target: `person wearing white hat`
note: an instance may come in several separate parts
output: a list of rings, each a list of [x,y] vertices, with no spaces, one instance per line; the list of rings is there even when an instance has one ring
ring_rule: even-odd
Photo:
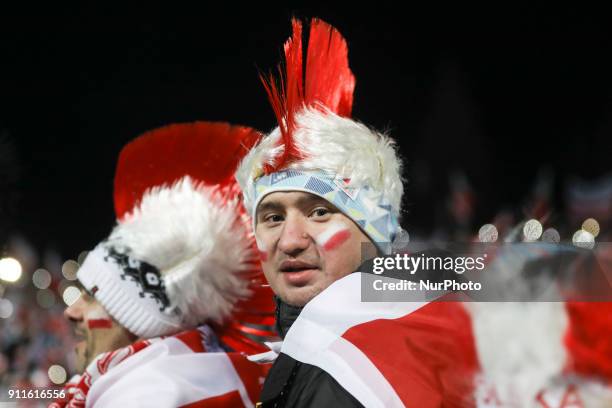
[[[273,336],[274,332],[261,328],[272,324],[273,305],[269,289],[265,287],[249,221],[242,206],[239,190],[233,176],[237,161],[260,136],[253,129],[220,123],[196,122],[168,126],[146,133],[126,146],[120,156],[115,179],[115,206],[118,222],[108,238],[99,243],[89,254],[76,275],[84,291],[82,296],[65,310],[66,317],[73,321],[82,340],[77,346],[77,359],[84,373],[70,381],[66,388],[66,397],[54,403],[53,407],[140,406],[170,407],[187,406],[252,406],[268,367],[249,362],[243,354],[264,350],[260,340]]]
[[[311,20],[306,59],[302,61],[302,22],[293,20],[293,34],[284,47],[286,62],[280,86],[273,79],[264,81],[279,126],[257,144],[241,162],[236,176],[244,192],[245,206],[250,211],[265,275],[276,295],[276,324],[283,342],[274,346],[275,363],[267,376],[258,406],[263,407],[502,407],[509,406],[566,407],[610,407],[610,383],[612,376],[609,305],[569,302],[565,305],[544,303],[513,308],[505,304],[464,305],[462,294],[444,293],[437,300],[366,302],[361,299],[367,254],[362,249],[372,245],[379,254],[387,254],[403,233],[399,226],[403,190],[401,173],[402,165],[391,139],[350,118],[355,80],[349,67],[347,43],[335,28],[318,19]],[[522,271],[515,256],[510,256],[510,269]],[[271,353],[251,358],[268,361]],[[535,246],[534,252],[546,252]]]
[[[318,19],[313,19],[310,24],[309,39],[306,60],[302,61],[302,22],[293,19],[293,35],[285,45],[286,72],[280,72],[284,82],[278,86],[272,77],[264,82],[279,125],[247,154],[238,168],[237,178],[243,190],[245,205],[253,218],[254,229],[265,275],[276,295],[277,307],[277,328],[284,341],[282,351],[267,379],[261,399],[264,406],[360,406],[359,402],[316,363],[304,364],[304,360],[287,354],[287,347],[295,342],[293,323],[302,321],[313,300],[322,296],[336,283],[344,280],[363,263],[362,245],[369,245],[375,252],[388,253],[392,242],[402,233],[399,224],[403,187],[401,174],[402,164],[392,139],[367,127],[351,118],[355,79],[348,65],[348,48],[345,40],[335,28]],[[302,346],[317,335],[312,332],[299,334]],[[301,349],[306,353],[315,350],[307,345]]]

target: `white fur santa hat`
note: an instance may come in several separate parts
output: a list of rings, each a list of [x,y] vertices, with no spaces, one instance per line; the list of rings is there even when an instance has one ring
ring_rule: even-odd
[[[513,408],[612,408],[612,301],[612,290],[610,278],[610,249],[604,246],[594,255],[571,247],[540,243],[502,245],[488,257],[489,264],[480,280],[483,288],[478,298],[487,301],[461,302],[462,294],[450,293],[418,309],[404,320],[407,329],[414,325],[417,329],[406,344],[406,348],[417,350],[418,360],[405,369],[418,375],[422,383],[414,388],[414,395],[418,395],[423,386],[428,387],[427,398],[439,397],[444,407]]]
[[[285,43],[286,74],[279,69],[282,82],[279,89],[272,76],[264,83],[277,118],[279,126],[260,142],[243,160],[237,173],[237,178],[244,192],[245,205],[255,219],[257,204],[268,194],[277,191],[305,191],[325,198],[350,218],[379,246],[392,241],[398,231],[403,189],[401,174],[402,166],[393,141],[385,135],[372,130],[351,118],[355,79],[349,67],[347,42],[335,28],[317,18],[311,21],[304,76],[302,57],[302,22],[293,19],[293,36]]]
[[[238,161],[259,138],[259,133],[249,128],[219,123],[198,122],[168,126],[146,133],[126,146],[120,155],[115,178],[115,206],[118,222],[112,233],[91,252],[77,274],[81,282],[120,324],[139,337],[148,338],[175,333],[208,321],[224,326],[231,347],[244,350],[260,350],[247,337],[234,335],[247,323],[272,325],[274,307],[270,290],[262,285],[265,281],[260,267],[250,223],[242,205],[238,187],[233,176]]]
[[[542,300],[527,302],[480,302],[465,303],[471,315],[475,343],[481,368],[480,374],[476,381],[476,394],[477,406],[506,407],[612,407],[612,302],[598,301],[589,292],[573,293],[568,300],[565,290],[554,284],[542,286],[550,289]],[[609,300],[610,294],[610,284],[596,262],[583,262],[588,253],[581,253],[569,247],[529,243],[525,245],[508,247],[487,271],[507,282],[507,289],[521,296],[533,289],[528,281],[524,281],[523,268],[529,261],[547,259],[554,264],[556,254],[565,255],[563,267],[576,269],[569,276],[582,277],[602,287],[601,291]],[[601,265],[605,262],[603,254],[594,252]],[[569,255],[576,256],[576,261],[569,263]],[[539,287],[543,282],[539,280],[533,284]],[[556,297],[561,301],[549,301]]]

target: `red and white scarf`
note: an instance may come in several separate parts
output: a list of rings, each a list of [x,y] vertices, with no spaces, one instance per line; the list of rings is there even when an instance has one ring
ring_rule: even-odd
[[[111,352],[103,353],[90,363],[83,375],[74,377],[64,387],[66,397],[51,404],[49,408],[70,408],[126,406],[133,407],[252,407],[256,402],[269,366],[250,362],[241,353],[225,352],[219,346],[215,335],[208,326],[202,326],[197,329],[183,332],[173,336],[138,341],[131,345]]]

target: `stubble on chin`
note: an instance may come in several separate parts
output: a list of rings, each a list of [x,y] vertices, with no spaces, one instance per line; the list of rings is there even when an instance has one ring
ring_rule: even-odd
[[[285,288],[285,296],[280,296],[284,302],[293,306],[302,307],[304,306],[317,295],[323,290],[316,284],[314,285],[309,285],[304,287],[296,288]]]
[[[84,365],[83,369],[84,371],[91,362],[94,356],[93,355],[93,351],[95,348],[95,341],[93,337],[94,336],[89,335],[85,346],[83,349],[82,356],[83,360],[83,365]]]
[[[87,348],[86,344],[83,348],[83,346],[77,346],[74,348],[74,352],[76,356],[76,368],[78,372],[78,374],[81,374],[86,368],[89,363],[88,352],[87,353]]]

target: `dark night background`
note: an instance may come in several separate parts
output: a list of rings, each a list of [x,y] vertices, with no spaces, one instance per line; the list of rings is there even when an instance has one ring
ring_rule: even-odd
[[[398,8],[375,4],[346,7],[273,7],[263,3],[249,9],[230,2],[224,10],[150,7],[107,15],[91,5],[64,13],[3,14],[0,21],[0,241],[5,242],[13,233],[24,236],[38,250],[53,247],[66,259],[92,247],[109,233],[113,223],[112,180],[117,154],[126,142],[147,130],[174,122],[201,120],[224,120],[270,131],[275,121],[258,77],[258,70],[270,70],[278,62],[284,40],[290,35],[290,16],[319,16],[337,27],[349,41],[351,66],[357,78],[354,117],[378,129],[391,131],[406,160],[407,191],[403,224],[409,230],[430,231],[437,221],[436,213],[449,193],[449,173],[457,168],[465,172],[476,197],[474,226],[490,221],[502,207],[519,208],[532,189],[539,170],[546,167],[554,172],[553,208],[562,212],[564,183],[571,177],[595,181],[610,173],[612,145],[612,49],[604,13],[596,10],[498,9]]]

